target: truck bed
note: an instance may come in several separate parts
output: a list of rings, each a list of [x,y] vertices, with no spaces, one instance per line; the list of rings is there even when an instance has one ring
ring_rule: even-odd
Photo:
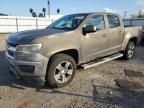
[[[143,31],[142,33],[142,27],[140,26],[133,26],[131,27],[124,27],[125,29],[125,35],[131,34],[133,36],[137,36],[138,38],[138,40],[140,43],[142,36]]]

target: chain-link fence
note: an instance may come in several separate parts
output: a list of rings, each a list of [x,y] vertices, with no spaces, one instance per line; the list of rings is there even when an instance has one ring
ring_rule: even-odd
[[[0,20],[0,33],[9,33],[21,31],[33,29],[37,29],[44,28],[51,24],[53,21],[54,20],[50,20],[46,18],[39,18],[23,17],[7,17],[9,16],[5,17],[7,16],[3,17],[1,15]]]
[[[144,27],[144,18],[142,19],[124,19],[124,25],[127,26],[140,26]]]

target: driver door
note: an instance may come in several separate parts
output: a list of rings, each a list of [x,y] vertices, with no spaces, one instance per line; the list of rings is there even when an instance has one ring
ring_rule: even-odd
[[[103,56],[107,55],[108,41],[108,30],[104,29],[106,28],[105,21],[105,19],[103,15],[94,15],[90,17],[89,17],[84,24],[84,27],[91,25],[95,26],[97,28],[96,32],[88,33],[87,32],[85,36],[82,36],[82,55],[84,62],[87,62]]]

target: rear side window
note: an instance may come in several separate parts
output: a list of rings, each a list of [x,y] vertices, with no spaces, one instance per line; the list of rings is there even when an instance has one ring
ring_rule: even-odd
[[[92,17],[86,21],[85,26],[91,25],[96,26],[97,30],[104,30],[105,29],[105,25],[104,16],[102,15],[96,15]]]
[[[108,20],[110,29],[111,28],[119,27],[121,25],[120,22],[119,17],[117,16],[112,15],[109,15],[107,16]]]

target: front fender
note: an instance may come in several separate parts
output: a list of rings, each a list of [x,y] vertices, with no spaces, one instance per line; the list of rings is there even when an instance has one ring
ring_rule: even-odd
[[[63,48],[49,52],[45,55],[49,58],[53,55],[57,53],[62,52],[68,50],[77,50],[78,54],[79,53],[79,49],[75,47],[71,47],[67,48]]]
[[[66,47],[68,48],[63,48],[55,50],[52,51],[47,53],[46,56],[46,57],[50,59],[52,56],[58,53],[59,53],[70,50],[76,50],[78,54],[78,64],[80,62],[80,58],[79,49],[78,47]]]

